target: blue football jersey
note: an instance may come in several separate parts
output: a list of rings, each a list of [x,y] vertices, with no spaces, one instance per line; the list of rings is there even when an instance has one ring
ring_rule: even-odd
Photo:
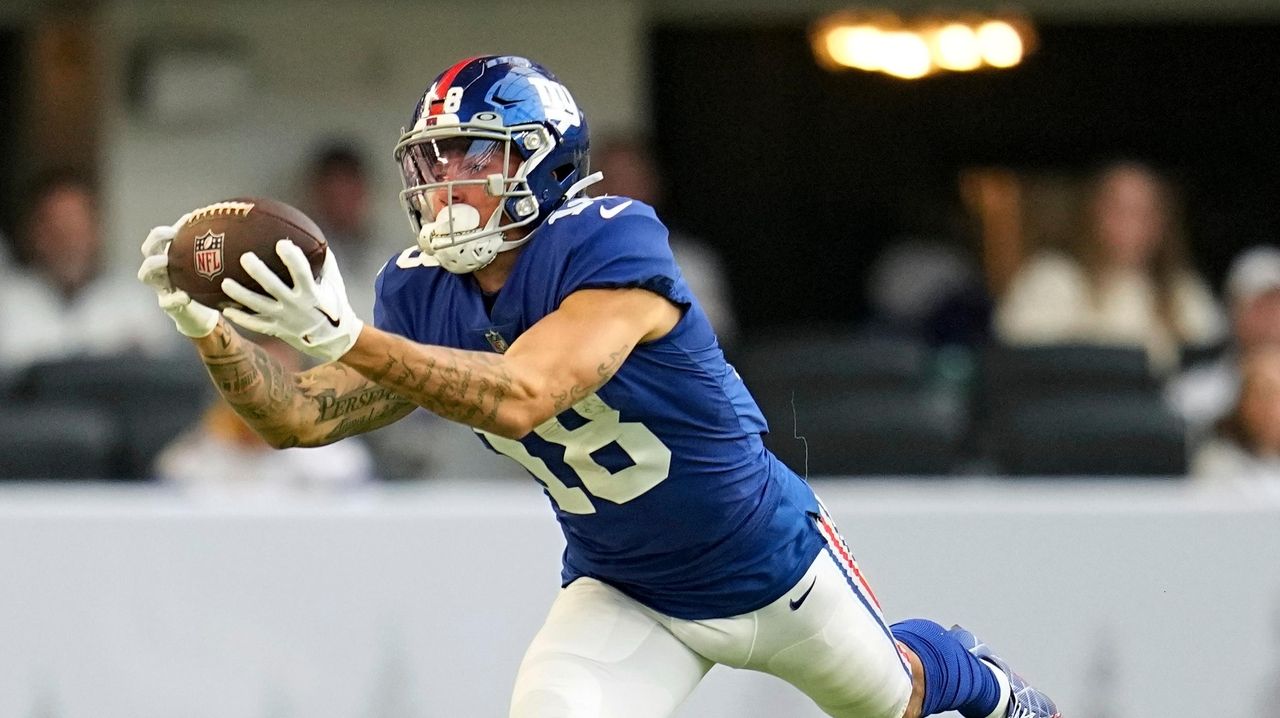
[[[479,431],[485,445],[517,461],[541,483],[555,511],[567,542],[563,558],[563,583],[585,575],[605,581],[652,608],[672,616],[692,619],[730,616],[754,610],[775,600],[798,580],[823,544],[809,517],[818,505],[806,482],[775,458],[762,444],[766,421],[735,370],[726,362],[708,320],[685,283],[668,246],[666,229],[647,205],[624,197],[576,198],[551,215],[525,246],[489,310],[473,277],[448,273],[415,248],[390,260],[377,279],[375,326],[419,342],[480,351],[502,351],[573,292],[584,289],[641,287],[665,297],[683,310],[683,317],[666,337],[637,346],[606,385],[517,441]]]

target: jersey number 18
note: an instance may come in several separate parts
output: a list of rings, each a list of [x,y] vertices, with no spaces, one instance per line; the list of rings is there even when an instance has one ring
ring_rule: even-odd
[[[595,393],[576,403],[573,409],[587,421],[574,429],[567,428],[555,416],[537,427],[534,433],[548,442],[564,447],[564,463],[575,473],[583,488],[567,486],[550,468],[543,459],[533,455],[523,443],[480,431],[495,450],[517,461],[539,480],[562,511],[578,514],[596,513],[592,496],[618,504],[625,503],[645,493],[668,477],[671,458],[670,449],[642,423],[620,421],[620,413],[606,405]],[[633,465],[612,473],[592,458],[591,454],[614,442],[630,457]]]

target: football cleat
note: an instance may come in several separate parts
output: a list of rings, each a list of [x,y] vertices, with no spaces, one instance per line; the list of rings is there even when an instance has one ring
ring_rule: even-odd
[[[1010,684],[1010,697],[1005,718],[1061,718],[1061,714],[1054,703],[1047,695],[1028,684],[1026,680],[1012,670],[1006,662],[995,654],[989,647],[970,632],[956,624],[946,633],[962,643],[970,654],[990,664],[1005,674]]]

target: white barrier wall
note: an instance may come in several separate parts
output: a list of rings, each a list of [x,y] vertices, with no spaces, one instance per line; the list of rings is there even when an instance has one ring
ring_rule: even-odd
[[[198,505],[155,489],[3,487],[0,491],[0,716],[19,718],[439,718],[504,715],[515,667],[556,592],[562,538],[539,492],[528,482],[406,486],[353,497],[255,505]],[[892,619],[921,615],[973,628],[1055,696],[1066,715],[1078,718],[1205,718],[1270,714],[1280,697],[1280,505],[1199,496],[1174,485],[1093,482],[1025,486],[1012,483],[816,481]],[[687,718],[819,717],[799,694],[767,676],[716,668],[679,714]]]

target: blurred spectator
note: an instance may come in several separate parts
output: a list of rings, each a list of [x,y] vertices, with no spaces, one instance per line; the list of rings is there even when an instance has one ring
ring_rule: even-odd
[[[162,313],[156,312],[154,296],[130,274],[109,272],[105,264],[94,190],[86,180],[70,172],[59,171],[41,177],[30,190],[19,240],[19,260],[23,263],[0,283],[0,305],[5,311],[5,321],[0,324],[0,368],[13,370],[40,360],[136,351],[158,354],[176,350],[180,340]]]
[[[980,268],[961,248],[940,239],[910,237],[894,242],[877,257],[869,270],[867,295],[877,323],[893,332],[905,332],[921,338],[933,346],[953,345],[975,347],[985,342],[990,321],[991,307]]]
[[[722,345],[731,347],[737,337],[738,323],[733,309],[722,261],[714,249],[700,239],[687,234],[671,225],[668,217],[663,216],[663,183],[660,172],[645,139],[616,137],[607,139],[592,149],[592,170],[602,171],[605,179],[592,188],[598,193],[630,197],[653,206],[669,229],[669,241],[672,251],[686,281],[708,317]]]
[[[1093,183],[1077,219],[1083,226],[1073,233],[1064,253],[1053,251],[1040,253],[1019,269],[996,313],[996,331],[1003,341],[1024,344],[1075,342],[1134,345],[1146,348],[1154,370],[1163,374],[1175,369],[1181,345],[1208,345],[1220,340],[1225,323],[1208,287],[1188,264],[1179,205],[1168,182],[1149,167],[1135,162],[1118,162],[1103,168]]]
[[[1243,358],[1241,366],[1242,380],[1240,395],[1231,414],[1221,422],[1217,435],[1203,446],[1196,455],[1193,467],[1194,476],[1202,485],[1265,493],[1280,497],[1280,346],[1273,345],[1251,351]]]
[[[394,252],[413,244],[412,235],[406,231],[401,237],[405,241],[378,241],[371,222],[371,191],[367,165],[352,143],[334,140],[317,151],[306,171],[306,210],[323,232],[338,258],[351,304],[357,315],[371,321],[373,315],[375,277]],[[404,479],[447,476],[456,477],[514,475],[510,461],[496,455],[489,456],[476,452],[474,443],[478,441],[471,430],[421,410],[404,420],[364,435],[374,457],[379,478]]]
[[[1265,346],[1280,346],[1280,249],[1260,245],[1236,256],[1229,270],[1225,286],[1231,321],[1232,336],[1225,352],[1213,361],[1192,367],[1170,382],[1167,391],[1168,399],[1195,432],[1205,431],[1230,411],[1237,399],[1240,385],[1240,357]]]
[[[347,489],[366,483],[373,477],[373,460],[366,445],[358,438],[344,440],[322,447],[276,450],[260,438],[225,401],[219,398],[211,404],[198,424],[181,434],[160,453],[155,464],[159,478],[195,495],[217,498],[267,498],[305,493],[321,493]],[[282,341],[264,337],[257,340],[264,349],[292,371],[302,368],[301,356]]]
[[[0,229],[0,277],[5,276],[16,268],[16,262],[12,254],[9,237]]]
[[[374,278],[394,249],[386,249],[384,244],[375,240],[370,221],[370,192],[366,163],[351,145],[337,142],[322,147],[308,166],[306,180],[306,212],[317,224],[334,250],[347,285],[350,301],[358,316],[371,319],[374,300]]]

